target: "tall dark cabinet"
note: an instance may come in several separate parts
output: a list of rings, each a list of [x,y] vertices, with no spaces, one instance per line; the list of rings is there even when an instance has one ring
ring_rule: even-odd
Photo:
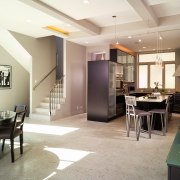
[[[100,60],[98,61],[89,61],[88,64],[88,96],[87,115],[87,119],[93,121],[108,122],[108,121],[116,116],[116,80],[115,73],[116,63],[110,61],[104,60]]]

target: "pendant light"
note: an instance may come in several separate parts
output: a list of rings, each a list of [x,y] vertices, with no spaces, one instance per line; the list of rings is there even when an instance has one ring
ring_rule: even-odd
[[[114,15],[115,16],[112,16],[114,20],[114,30],[115,40],[115,44],[119,45],[117,44],[119,44],[117,36],[117,23],[116,18],[118,18]]]
[[[162,37],[159,33],[158,31],[157,34],[157,51],[155,61],[155,65],[156,65],[161,68],[162,68],[162,61],[163,63],[162,56],[161,52],[162,50],[162,42],[163,38]]]

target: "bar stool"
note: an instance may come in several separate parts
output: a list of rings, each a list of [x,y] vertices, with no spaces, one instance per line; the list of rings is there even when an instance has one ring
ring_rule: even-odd
[[[136,104],[136,97],[134,96],[125,96],[126,108],[126,117],[127,133],[128,138],[129,136],[130,130],[131,118],[135,119],[134,120],[135,130],[137,140],[138,142],[141,130],[142,122],[142,118],[146,119],[147,120],[148,130],[149,138],[151,138],[151,127],[150,118],[151,114],[152,113],[141,110],[135,108]]]
[[[153,123],[154,118],[154,114],[160,114],[161,119],[161,123],[163,135],[166,135],[167,129],[168,118],[169,108],[171,95],[170,97],[169,95],[166,101],[166,108],[162,109],[153,109],[149,111],[152,115],[151,120],[151,128]]]

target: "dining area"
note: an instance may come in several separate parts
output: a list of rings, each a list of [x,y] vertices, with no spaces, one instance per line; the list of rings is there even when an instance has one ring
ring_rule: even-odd
[[[148,132],[149,136],[149,140],[151,137],[151,133],[154,131],[159,131],[161,135],[165,136],[167,131],[168,131],[168,122],[170,121],[172,113],[173,100],[173,96],[171,95],[162,95],[159,93],[151,93],[153,94],[149,94],[142,96],[138,96],[138,97],[130,95],[125,96],[126,112],[126,122],[127,136],[129,137],[130,130],[132,129],[131,126],[133,126],[133,130],[135,130],[136,137],[137,141],[139,140],[141,131],[142,132]]]
[[[24,122],[26,115],[27,106],[25,105],[16,105],[15,104],[13,112],[12,110],[0,111],[0,135],[1,147],[1,151],[3,152],[6,145],[5,141],[7,140],[11,141],[10,142],[11,162],[14,163],[15,159],[14,150],[14,139],[18,137],[19,138],[20,152],[21,156],[23,153],[23,128]]]

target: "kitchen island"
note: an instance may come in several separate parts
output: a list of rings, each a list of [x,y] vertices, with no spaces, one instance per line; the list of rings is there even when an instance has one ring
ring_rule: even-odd
[[[145,110],[145,111],[149,111],[153,109],[165,109],[166,107],[166,100],[168,99],[168,95],[160,95],[156,96],[145,96],[137,97],[136,100],[138,109]],[[153,117],[155,118],[153,124],[154,122],[153,127],[153,129],[156,130],[161,130],[162,128],[162,126],[160,116],[161,115],[157,114]],[[147,121],[144,121],[142,126],[143,126],[144,129],[147,129],[147,124],[145,122]],[[170,117],[167,119],[170,119],[171,111],[169,111],[168,117]],[[171,107],[171,99],[170,101],[170,105]],[[168,108],[170,109],[172,108]]]

